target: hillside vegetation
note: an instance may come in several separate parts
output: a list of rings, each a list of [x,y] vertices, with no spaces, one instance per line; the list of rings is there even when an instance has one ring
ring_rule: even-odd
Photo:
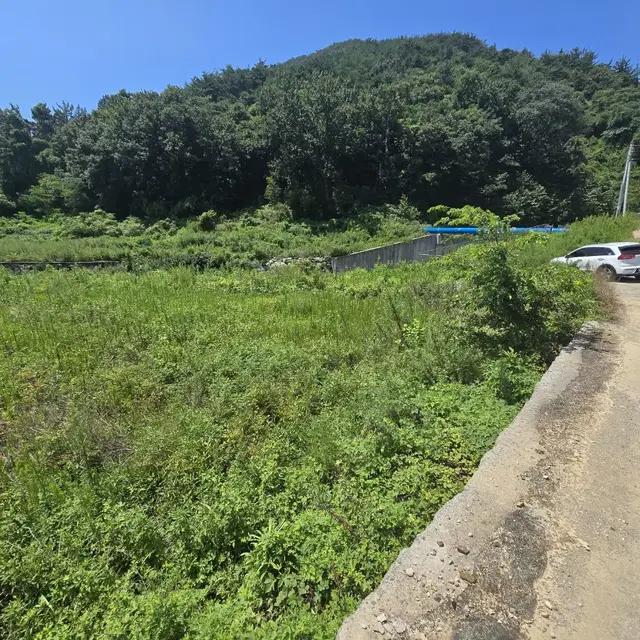
[[[288,205],[294,218],[325,220],[357,216],[370,206],[398,203],[403,195],[422,212],[434,205],[485,207],[499,214],[519,214],[524,224],[560,222],[614,210],[626,148],[640,126],[640,91],[637,68],[624,58],[614,63],[599,62],[593,52],[574,49],[537,57],[526,51],[499,50],[470,35],[456,33],[378,41],[348,41],[278,66],[259,63],[248,69],[225,68],[160,92],[122,92],[104,97],[92,112],[65,104],[52,107],[38,103],[26,119],[16,106],[0,110],[0,216],[22,211],[34,216],[71,215],[99,208],[122,220],[133,215],[153,222],[167,218],[181,220],[212,210],[226,214],[267,203]],[[640,180],[633,179],[630,209],[640,209]]]
[[[193,265],[200,268],[213,267],[258,267],[270,258],[287,257],[334,256],[399,241],[406,241],[423,234],[417,210],[406,204],[398,206],[390,205],[373,208],[353,219],[322,222],[294,220],[287,205],[267,205],[228,219],[222,219],[213,212],[206,212],[196,219],[177,224],[173,221],[163,220],[146,226],[131,216],[119,222],[114,215],[100,210],[71,216],[56,214],[41,220],[22,214],[7,218],[0,217],[0,261],[36,261],[59,260],[67,261],[100,260],[120,261],[129,266],[162,267]]]
[[[586,238],[602,241],[630,237],[635,218],[586,219],[561,238],[495,236],[437,261],[334,276],[312,269],[288,268],[262,273],[247,270],[198,272],[188,268],[140,272],[47,271],[16,276],[0,269],[0,636],[9,639],[126,638],[130,639],[331,638],[344,617],[379,581],[400,549],[411,541],[444,502],[460,491],[483,455],[526,400],[543,370],[584,321],[598,314],[592,277],[571,268],[548,265],[545,252],[560,253]]]

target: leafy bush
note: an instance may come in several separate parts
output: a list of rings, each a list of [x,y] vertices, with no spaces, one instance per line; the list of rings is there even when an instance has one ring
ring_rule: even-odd
[[[511,405],[518,405],[524,403],[529,397],[539,379],[542,369],[536,360],[520,354],[512,349],[508,349],[505,353],[494,360],[489,360],[485,367],[484,375],[487,386],[495,393],[496,397]]]
[[[268,223],[288,222],[293,220],[293,213],[288,205],[281,203],[275,203],[262,206],[256,210],[254,216],[258,219]]]
[[[61,226],[60,235],[66,236],[72,238],[82,238],[106,236],[116,236],[120,235],[120,228],[114,214],[105,212],[100,208],[88,213],[81,213],[75,216],[61,218]]]
[[[158,238],[167,235],[172,235],[176,233],[177,229],[177,225],[172,220],[168,219],[163,219],[156,222],[147,228],[145,232],[149,236]]]
[[[143,235],[145,231],[145,227],[143,223],[137,218],[131,216],[119,223],[120,236],[129,237],[135,237]]]
[[[198,226],[201,231],[213,231],[217,224],[219,216],[215,211],[211,210],[202,213],[198,218]]]

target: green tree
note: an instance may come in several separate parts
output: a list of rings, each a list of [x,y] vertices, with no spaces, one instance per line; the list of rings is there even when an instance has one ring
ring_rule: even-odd
[[[30,123],[22,116],[18,107],[12,105],[7,109],[0,109],[0,188],[9,199],[15,198],[19,194],[27,189],[35,182],[38,171],[35,148],[32,140]]]
[[[369,199],[375,200],[377,192],[389,186],[389,167],[398,151],[399,125],[395,116],[395,104],[384,103],[373,91],[361,89],[327,73],[312,72],[309,76],[282,75],[268,83],[262,92],[260,105],[265,118],[273,159],[271,163],[268,196],[272,199],[281,199],[290,205],[298,215],[329,216],[348,212],[358,197],[368,191]]]

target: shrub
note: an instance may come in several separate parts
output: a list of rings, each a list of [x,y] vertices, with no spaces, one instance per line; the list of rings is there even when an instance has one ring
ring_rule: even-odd
[[[293,221],[293,213],[291,209],[288,205],[281,203],[275,203],[262,206],[255,211],[254,216],[260,220],[271,223],[284,222]]]
[[[161,237],[165,235],[174,235],[177,231],[177,226],[174,221],[167,219],[163,219],[156,222],[147,228],[145,232],[149,236],[157,238]]]
[[[73,216],[64,216],[60,218],[61,224],[60,235],[75,238],[95,237],[104,236],[119,236],[121,231],[114,214],[106,212],[98,208],[93,211],[88,213],[83,213]]]
[[[135,237],[143,235],[145,231],[145,227],[143,223],[137,218],[133,216],[129,216],[124,220],[119,223],[120,236],[129,237]]]
[[[508,349],[505,353],[494,360],[488,361],[485,366],[485,382],[497,397],[510,405],[521,405],[529,398],[542,373],[542,368],[536,358],[524,356],[512,349]]]
[[[213,231],[216,227],[219,217],[217,213],[213,209],[208,211],[204,212],[198,217],[198,228],[202,231]]]

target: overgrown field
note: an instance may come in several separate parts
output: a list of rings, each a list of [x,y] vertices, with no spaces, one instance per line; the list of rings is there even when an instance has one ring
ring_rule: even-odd
[[[483,455],[529,395],[541,372],[584,320],[598,313],[592,278],[573,269],[546,265],[545,244],[532,251],[529,238],[482,243],[432,263],[334,276],[296,267],[267,272],[196,272],[188,268],[142,272],[43,272],[17,276],[0,272],[0,635],[4,638],[194,638],[331,638],[343,618],[378,582],[400,549],[411,541],[444,502],[461,490]],[[573,227],[574,241],[586,233],[607,241],[630,233],[634,221],[588,220]]]
[[[273,257],[300,257],[340,255],[389,243],[409,240],[422,234],[422,226],[417,220],[418,210],[404,203],[370,209],[351,221],[308,222],[292,220],[290,209],[284,205],[268,205],[227,218],[219,217],[213,212],[206,212],[198,218],[178,225],[172,220],[161,220],[147,226],[134,217],[118,222],[112,214],[96,211],[75,216],[51,216],[45,219],[38,219],[23,214],[10,218],[0,218],[0,261],[82,261],[105,260],[121,261],[133,266],[152,267],[188,266],[224,268],[256,267]]]

